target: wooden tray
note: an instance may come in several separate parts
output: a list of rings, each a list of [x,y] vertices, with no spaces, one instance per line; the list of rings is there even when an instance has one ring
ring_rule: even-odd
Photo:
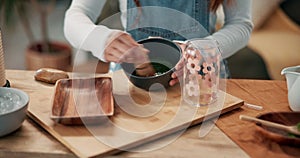
[[[52,113],[50,118],[59,123],[67,125],[93,124],[104,122],[106,120],[108,120],[107,116],[112,116],[114,111],[114,107],[112,93],[112,83],[111,78],[105,77],[97,77],[99,78],[76,79],[64,79],[60,80],[56,83],[52,109]]]
[[[162,109],[152,116],[146,117],[139,117],[131,115],[119,108],[122,107],[132,107],[132,100],[124,98],[125,100],[119,102],[117,97],[124,97],[131,95],[134,101],[144,105],[149,108],[160,106],[156,103],[152,103],[149,107],[147,104],[151,100],[148,93],[133,86],[127,79],[123,71],[118,71],[112,74],[99,75],[96,77],[111,77],[113,84],[113,91],[115,103],[114,116],[110,118],[110,121],[104,124],[94,125],[90,128],[83,126],[69,126],[58,124],[50,118],[53,103],[49,97],[54,94],[55,86],[42,84],[34,80],[34,72],[20,73],[10,74],[9,79],[13,81],[21,81],[19,82],[14,82],[13,86],[21,89],[28,93],[32,99],[29,104],[28,115],[32,119],[79,157],[93,157],[110,155],[114,153],[120,152],[120,148],[112,147],[104,143],[96,137],[100,136],[106,139],[118,138],[114,142],[123,149],[137,146],[162,137],[178,131],[186,127],[200,123],[207,118],[211,118],[235,109],[241,107],[244,102],[240,99],[224,92],[221,94],[225,96],[225,101],[221,109],[213,110],[208,110],[208,106],[196,108],[184,104],[180,107],[181,95],[180,86],[170,87],[167,91],[167,97]],[[119,135],[123,133],[118,133],[118,129],[123,129],[138,133],[129,136]],[[188,115],[186,112],[197,112],[190,120],[184,120]],[[160,97],[162,93],[154,92],[152,98]],[[121,128],[114,128],[111,123]],[[90,133],[94,130],[99,133]],[[96,76],[93,73],[92,77]]]

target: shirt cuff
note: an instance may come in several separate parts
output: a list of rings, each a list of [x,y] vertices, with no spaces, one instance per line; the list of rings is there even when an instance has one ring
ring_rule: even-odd
[[[106,42],[109,37],[112,33],[116,31],[120,31],[121,30],[110,29],[105,26],[101,26],[97,25],[89,34],[84,41],[82,45],[82,49],[90,51],[93,55],[94,56],[103,61],[106,62],[104,55],[104,51],[106,47]]]

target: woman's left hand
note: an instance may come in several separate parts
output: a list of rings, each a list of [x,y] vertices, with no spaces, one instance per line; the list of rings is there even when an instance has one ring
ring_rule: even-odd
[[[178,83],[180,79],[183,75],[183,68],[184,62],[182,57],[179,62],[176,64],[175,68],[175,72],[172,73],[171,78],[172,78],[170,82],[169,83],[170,86],[173,86]]]
[[[169,83],[170,86],[173,86],[178,83],[180,79],[183,75],[184,62],[183,57],[182,57],[176,65],[175,67],[175,71],[176,72],[172,73],[171,78],[172,78],[170,82]],[[182,52],[184,55],[183,51],[184,52],[186,45],[187,44],[181,43],[177,43],[180,47],[182,51]]]

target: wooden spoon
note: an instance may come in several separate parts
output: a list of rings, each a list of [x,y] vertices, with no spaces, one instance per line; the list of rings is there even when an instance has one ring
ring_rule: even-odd
[[[254,122],[256,122],[269,127],[273,127],[274,128],[283,130],[292,134],[294,134],[300,136],[300,132],[297,127],[298,126],[288,126],[272,122],[260,119],[253,117],[242,115],[241,114],[239,118],[242,120]]]
[[[136,72],[136,74],[143,77],[154,76],[156,72],[155,71],[155,70],[150,62],[146,62],[148,63],[139,64],[135,64]]]
[[[143,77],[146,77],[155,75],[156,72],[151,63],[149,58],[147,54],[143,53],[138,54],[143,57],[144,60],[140,61],[136,61],[134,64],[136,69],[136,74]]]

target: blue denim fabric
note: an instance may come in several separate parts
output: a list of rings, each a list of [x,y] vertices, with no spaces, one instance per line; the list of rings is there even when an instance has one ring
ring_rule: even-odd
[[[214,30],[210,30],[210,20],[209,0],[139,0],[142,8],[141,9],[137,8],[137,7],[133,0],[127,0],[127,22],[126,31],[137,41],[147,38],[150,36],[157,36],[165,38],[171,40],[180,40],[184,41],[196,38],[202,38],[210,35],[210,33]],[[230,75],[229,71],[227,67],[227,61],[224,60],[225,70],[220,73],[222,78],[228,78]],[[112,72],[121,68],[122,67],[118,64],[111,65]]]
[[[127,0],[127,22],[126,31],[130,33],[135,40],[139,40],[147,38],[150,36],[158,36],[172,40],[185,40],[195,38],[199,38],[204,37],[209,35],[209,18],[210,14],[209,9],[209,0],[139,0],[142,8],[139,10],[133,0]]]
[[[181,40],[183,41],[189,39],[205,37],[209,35],[209,18],[210,14],[209,9],[209,0],[139,0],[142,8],[139,10],[133,0],[127,0],[127,18],[126,31],[137,41],[147,38],[150,36],[157,36],[172,40]],[[115,71],[121,69],[121,64],[111,63],[110,68],[111,71]]]

